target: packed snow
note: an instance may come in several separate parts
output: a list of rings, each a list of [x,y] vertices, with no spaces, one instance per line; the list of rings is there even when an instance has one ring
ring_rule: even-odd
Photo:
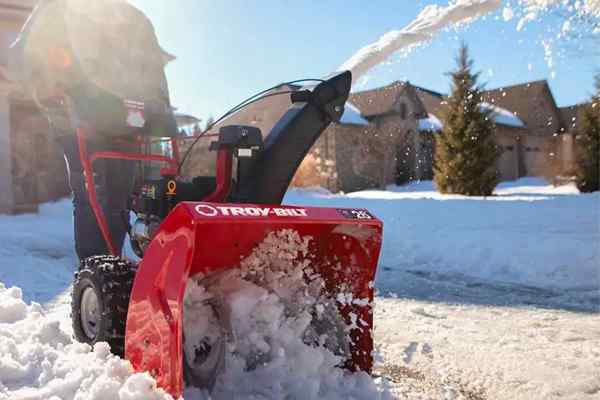
[[[350,373],[338,368],[349,354],[349,344],[345,339],[345,325],[332,300],[323,294],[324,282],[314,270],[306,281],[306,270],[312,266],[306,261],[299,261],[299,256],[307,254],[310,237],[300,237],[296,231],[285,230],[270,233],[250,256],[241,262],[240,268],[205,277],[195,277],[188,285],[185,298],[184,325],[188,363],[192,366],[195,350],[216,349],[224,331],[228,330],[226,336],[237,339],[228,341],[224,359],[224,370],[207,400],[255,398],[282,399],[346,399],[350,398],[369,399],[390,398],[380,380],[378,385],[364,372]],[[200,390],[189,389],[186,398],[205,399]],[[217,315],[226,316],[221,318],[221,324]]]
[[[357,399],[371,399],[375,393],[395,398],[550,399],[595,399],[600,391],[600,331],[600,193],[579,194],[573,185],[554,187],[541,180],[528,178],[499,185],[493,197],[480,199],[438,194],[431,182],[345,194],[330,194],[323,190],[289,190],[286,203],[324,206],[365,207],[384,221],[384,243],[376,280],[375,343],[378,351],[376,372],[387,378],[378,380],[318,373],[310,368],[274,369],[300,360],[291,355],[245,376],[240,369],[228,376],[229,382],[239,382],[240,390],[266,390],[263,399],[277,398],[274,386],[265,389],[264,382],[294,383],[315,384],[328,390],[331,398],[343,398],[346,393],[369,393]],[[129,363],[110,355],[104,344],[93,347],[72,342],[70,326],[69,287],[76,261],[72,248],[72,221],[69,200],[43,205],[39,215],[0,216],[3,263],[0,268],[0,373],[0,399],[62,399],[168,399],[148,374],[134,374]],[[248,307],[260,307],[284,328],[289,321],[275,318],[280,299],[269,290],[234,280],[231,282],[265,294],[259,303],[248,303]],[[186,399],[202,399],[205,394],[188,390]],[[302,349],[297,334],[286,336]],[[322,349],[313,349],[312,355],[323,357]],[[320,368],[330,368],[332,362],[323,361]],[[287,387],[288,394],[300,389]]]
[[[48,318],[43,307],[37,303],[26,304],[23,300],[21,290],[15,287],[7,288],[0,282],[0,399],[13,400],[114,400],[166,400],[170,398],[161,390],[156,388],[154,380],[146,373],[134,374],[130,363],[110,354],[109,347],[107,343],[99,343],[92,348],[88,345],[75,342],[71,339],[71,335],[61,329],[58,321]],[[45,268],[39,266],[30,272]],[[52,265],[44,267],[52,270]]]

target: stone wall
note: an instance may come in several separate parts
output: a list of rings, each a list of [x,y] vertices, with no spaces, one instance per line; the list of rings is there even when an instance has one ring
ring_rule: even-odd
[[[66,167],[62,151],[51,134],[47,120],[37,109],[33,104],[23,103],[12,103],[10,113],[12,160],[12,172],[14,200],[16,208],[27,208],[29,204],[37,204],[55,200],[69,195]]]

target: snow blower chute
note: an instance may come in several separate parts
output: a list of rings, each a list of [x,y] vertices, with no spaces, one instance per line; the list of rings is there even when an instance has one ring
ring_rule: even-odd
[[[84,167],[92,206],[109,249],[113,250],[112,239],[94,190],[92,165],[95,160],[108,158],[160,162],[166,165],[157,179],[145,179],[132,202],[132,211],[138,216],[130,231],[132,248],[142,260],[136,265],[113,255],[93,257],[83,261],[75,279],[73,293],[73,325],[76,338],[86,343],[108,341],[113,352],[125,356],[137,371],[149,371],[161,386],[176,398],[182,395],[184,384],[211,388],[224,366],[225,343],[232,339],[228,310],[214,302],[215,315],[222,325],[217,332],[224,337],[195,349],[195,354],[186,354],[184,327],[184,296],[190,277],[201,277],[208,286],[212,278],[227,271],[235,271],[266,240],[278,232],[292,232],[304,241],[306,247],[296,252],[294,261],[302,265],[308,290],[316,284],[322,289],[320,296],[327,304],[314,308],[320,312],[329,307],[329,320],[310,328],[314,332],[305,339],[315,346],[328,346],[343,359],[339,367],[370,372],[372,365],[372,315],[373,283],[382,240],[382,223],[365,209],[325,208],[282,206],[281,201],[298,166],[326,127],[341,118],[351,85],[351,72],[343,72],[332,76],[311,87],[297,87],[289,93],[290,107],[265,137],[256,126],[222,125],[209,149],[217,152],[216,177],[201,176],[190,179],[180,177],[179,138],[169,138],[169,156],[144,153],[87,152],[84,129],[78,132],[82,163]],[[345,336],[333,345],[319,339],[328,334]]]

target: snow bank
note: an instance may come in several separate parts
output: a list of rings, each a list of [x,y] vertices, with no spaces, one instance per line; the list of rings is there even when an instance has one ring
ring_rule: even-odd
[[[299,261],[298,256],[307,255],[310,237],[300,237],[296,231],[285,230],[271,233],[241,264],[240,268],[207,277],[196,277],[188,283],[184,303],[184,323],[186,355],[194,354],[194,349],[217,348],[219,339],[223,336],[223,325],[229,326],[229,341],[225,356],[225,370],[217,380],[211,398],[215,400],[255,398],[268,399],[374,399],[389,398],[389,394],[364,372],[352,373],[338,368],[348,354],[346,327],[333,302],[322,294],[324,283],[318,275],[309,275],[310,282],[306,281],[305,270],[311,266],[307,261]],[[196,389],[188,389],[184,398],[197,400],[210,398]],[[220,324],[217,315],[230,316]],[[214,303],[221,312],[213,312]],[[330,326],[325,330],[320,328]]]
[[[88,345],[72,342],[71,337],[61,330],[58,322],[48,318],[40,305],[36,303],[27,304],[23,301],[20,289],[14,287],[8,289],[0,282],[0,400],[168,400],[172,398],[157,388],[153,379],[147,374],[134,374],[130,363],[110,354],[108,345],[104,343],[97,344],[93,349]]]
[[[391,187],[389,191],[372,190],[342,195],[309,195],[305,192],[289,191],[284,203],[293,204],[367,208],[384,221],[384,236],[380,269],[409,271],[418,270],[460,274],[483,279],[519,283],[539,287],[600,290],[600,193],[578,194],[573,185],[555,188],[538,180],[528,179],[498,186],[496,196],[485,198],[443,195],[436,191],[431,182],[423,182],[405,187]],[[399,284],[391,272],[375,283],[380,291],[394,291]]]
[[[391,31],[385,34],[377,41],[360,49],[349,59],[340,66],[337,70],[351,70],[353,75],[353,84],[369,70],[387,59],[394,53],[404,48],[417,45],[432,39],[435,34],[447,27],[454,25],[471,22],[479,17],[495,10],[501,6],[501,0],[460,0],[451,3],[444,8],[437,5],[430,5],[424,8],[414,21],[399,31]]]

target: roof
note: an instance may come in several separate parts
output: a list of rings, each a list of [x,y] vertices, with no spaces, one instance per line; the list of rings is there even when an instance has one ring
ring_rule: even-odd
[[[562,125],[561,119],[553,96],[546,80],[539,80],[500,88],[491,90],[483,91],[482,95],[483,101],[502,108],[509,110],[525,123],[531,133],[541,135],[547,135],[559,132]]]
[[[485,110],[491,112],[489,114],[496,124],[519,128],[525,128],[526,126],[524,122],[517,116],[512,112],[501,107],[484,102],[480,103],[480,109]]]
[[[362,115],[367,117],[385,114],[393,111],[393,107],[398,97],[407,86],[407,82],[395,81],[389,85],[382,87],[370,90],[352,93],[350,95],[350,101],[360,110]]]
[[[441,113],[445,103],[445,97],[443,94],[427,89],[421,87],[415,86],[416,91],[419,98],[425,107],[428,113],[433,114],[440,119]]]
[[[439,119],[433,114],[428,114],[428,118],[423,118],[418,120],[418,131],[428,131],[437,132],[443,130],[443,125]]]
[[[365,119],[361,116],[360,110],[357,109],[352,103],[348,101],[345,105],[343,113],[339,122],[343,124],[365,125],[369,125],[369,121]]]
[[[176,112],[174,114],[177,125],[179,127],[187,126],[199,123],[202,121],[198,118],[192,115]]]
[[[430,116],[441,118],[443,110],[446,104],[446,96],[441,93],[421,87],[414,86],[421,101],[425,106]],[[490,110],[494,122],[498,124],[512,127],[523,128],[525,127],[525,123],[511,111],[497,105],[492,104],[482,101],[481,108]]]
[[[547,135],[561,132],[578,112],[578,106],[566,107],[559,110],[546,80],[540,80],[483,91],[482,94],[482,107],[491,110],[494,121],[500,125],[516,128],[528,128],[529,132],[540,135]],[[360,111],[363,117],[367,118],[392,112],[397,99],[405,90],[411,90],[410,94],[417,99],[418,107],[423,107],[423,113],[418,113],[417,118],[426,120],[431,116],[442,118],[443,111],[446,105],[446,96],[438,92],[410,84],[409,82],[396,81],[384,87],[350,94],[350,100]]]

